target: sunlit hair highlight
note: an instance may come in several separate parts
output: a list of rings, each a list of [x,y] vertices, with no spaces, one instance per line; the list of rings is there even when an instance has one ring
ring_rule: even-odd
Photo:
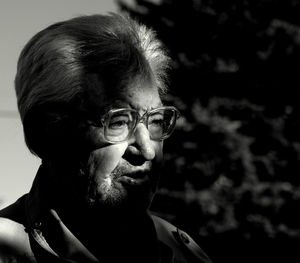
[[[166,93],[166,85],[170,59],[161,42],[157,39],[154,31],[126,16],[112,13],[108,15],[100,15],[82,16],[54,24],[36,34],[26,45],[22,51],[19,58],[15,83],[19,111],[23,123],[26,142],[32,152],[42,157],[49,151],[48,146],[52,145],[51,128],[48,128],[53,124],[58,127],[62,120],[67,120],[73,109],[89,103],[85,96],[89,89],[87,80],[91,75],[95,75],[105,83],[105,88],[126,86],[129,82],[137,76],[144,78],[151,78],[158,88],[161,94]],[[58,131],[55,136],[61,136]],[[51,140],[47,144],[45,140]]]

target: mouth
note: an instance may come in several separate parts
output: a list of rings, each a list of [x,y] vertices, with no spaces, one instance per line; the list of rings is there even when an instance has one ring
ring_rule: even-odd
[[[147,171],[134,171],[136,172],[132,172],[124,174],[120,177],[119,177],[118,181],[127,186],[135,187],[136,186],[141,186],[149,183],[150,181],[149,172]]]

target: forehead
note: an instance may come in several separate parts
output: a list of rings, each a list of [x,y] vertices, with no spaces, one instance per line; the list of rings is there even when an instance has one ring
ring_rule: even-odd
[[[131,107],[140,110],[145,110],[143,111],[160,106],[162,105],[157,86],[152,83],[153,82],[146,81],[144,82],[137,82],[133,83],[125,88],[120,94],[121,99],[126,103],[129,103]]]
[[[111,87],[100,81],[95,81],[90,85],[88,90],[89,96],[89,102],[91,105],[97,112],[104,113],[104,112],[114,108],[132,108],[140,111],[144,111],[148,110],[162,106],[162,104],[159,93],[158,88],[154,81],[148,79],[136,78],[133,80],[128,82],[128,84],[120,87]]]

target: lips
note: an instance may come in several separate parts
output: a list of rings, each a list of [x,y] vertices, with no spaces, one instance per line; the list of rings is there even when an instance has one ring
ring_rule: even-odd
[[[149,173],[150,172],[142,171],[137,171],[135,172],[127,173],[122,175],[118,180],[123,184],[129,186],[141,186],[150,182]]]

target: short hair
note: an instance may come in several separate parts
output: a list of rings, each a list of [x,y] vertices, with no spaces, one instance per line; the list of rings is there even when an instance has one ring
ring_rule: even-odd
[[[19,111],[23,125],[26,144],[31,152],[42,158],[46,157],[52,142],[46,143],[47,138],[45,131],[50,133],[48,123],[57,123],[71,112],[66,113],[68,106],[84,103],[84,95],[87,91],[86,79],[89,74],[95,74],[111,84],[125,83],[137,75],[153,77],[161,94],[166,91],[166,82],[170,59],[162,43],[158,40],[154,31],[127,16],[111,13],[107,15],[97,15],[81,16],[53,24],[35,35],[25,46],[20,54],[15,81],[15,86]]]

